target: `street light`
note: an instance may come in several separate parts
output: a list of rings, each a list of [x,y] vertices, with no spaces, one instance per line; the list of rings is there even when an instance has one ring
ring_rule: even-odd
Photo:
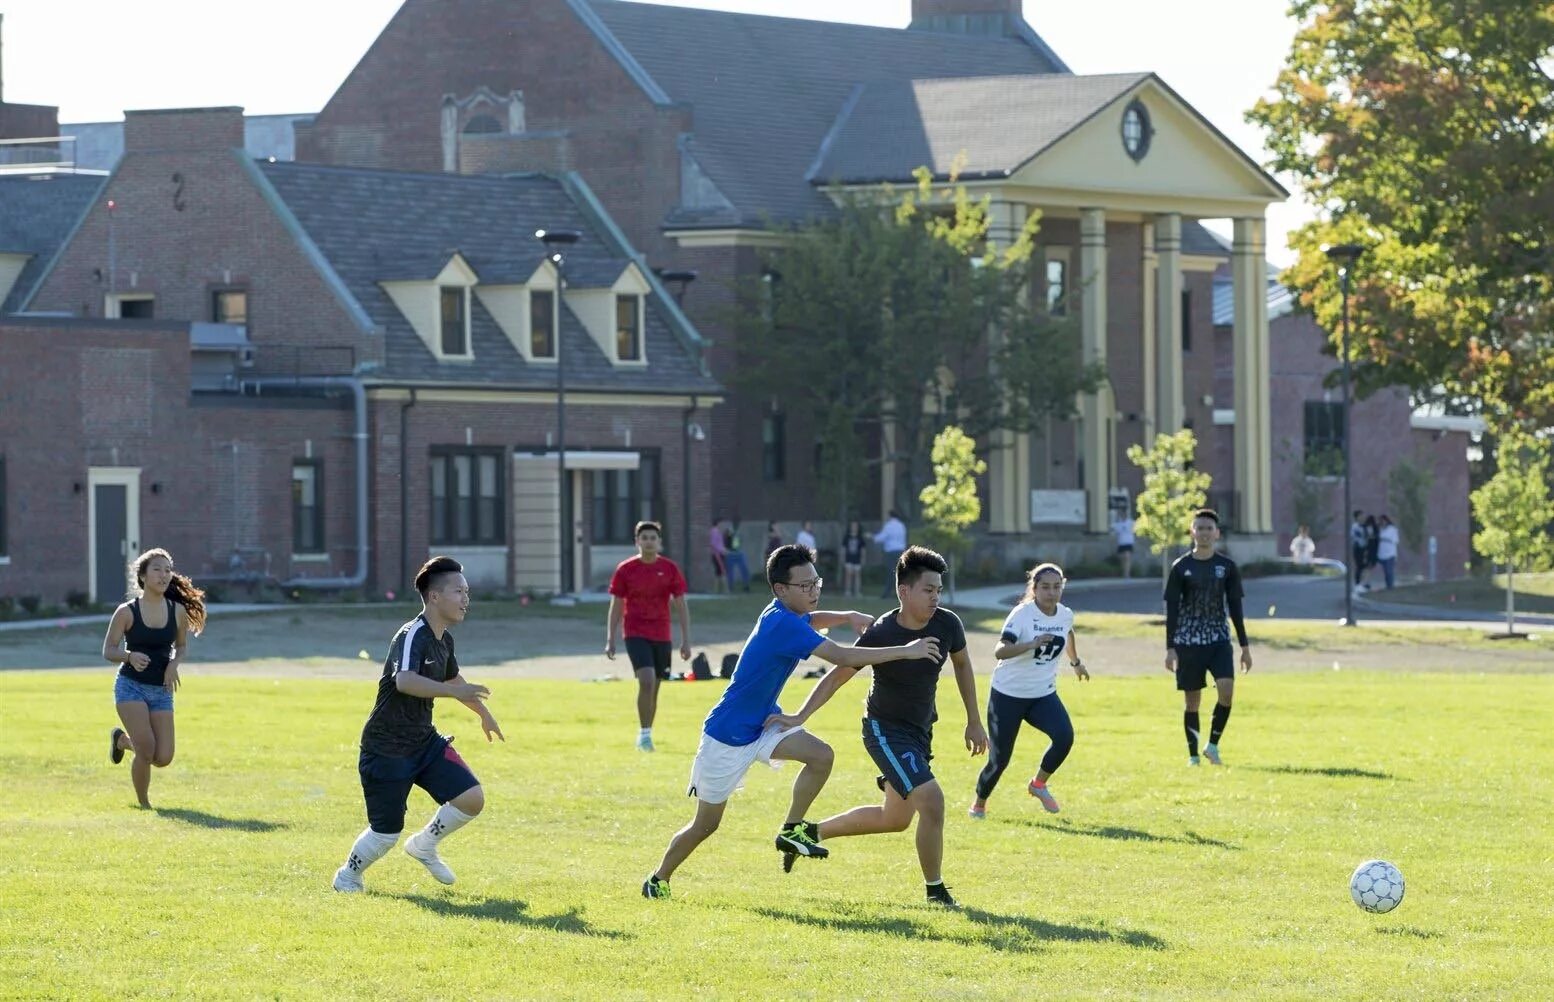
[[[1360,245],[1349,243],[1325,247],[1326,256],[1338,266],[1342,292],[1341,335],[1344,430],[1343,452],[1344,460],[1344,499],[1343,514],[1352,518],[1351,484],[1352,476],[1352,441],[1350,413],[1351,405],[1351,366],[1349,344],[1349,296],[1351,273],[1355,264],[1366,249]],[[1344,574],[1345,616],[1343,623],[1347,626],[1357,626],[1353,611],[1353,582],[1349,570]],[[1353,560],[1353,545],[1350,539],[1349,556]],[[1348,523],[1344,523],[1346,540],[1349,536]]]
[[[676,284],[674,295],[677,306],[683,307],[684,298],[689,284],[696,280],[699,273],[695,270],[660,270],[656,273],[662,281]]]
[[[565,362],[563,328],[565,277],[565,257],[567,249],[581,239],[580,231],[563,229],[538,229],[534,235],[545,247],[547,257],[557,268],[557,291],[555,299],[556,337],[558,485],[558,508],[560,519],[559,548],[558,557],[560,566],[559,585],[561,594],[570,594],[573,589],[572,570],[573,529],[570,508],[571,492],[568,482],[565,458],[566,445],[565,430]]]

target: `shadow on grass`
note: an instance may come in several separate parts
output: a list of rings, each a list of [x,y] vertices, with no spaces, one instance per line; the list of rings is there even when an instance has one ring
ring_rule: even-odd
[[[1011,823],[1037,828],[1059,834],[1068,834],[1122,841],[1139,841],[1204,846],[1240,851],[1241,847],[1236,844],[1205,836],[1189,830],[1179,834],[1160,834],[1144,830],[1117,826],[1105,826],[1078,824],[1068,822],[1054,823],[1032,820],[1016,820]]]
[[[943,930],[936,924],[906,916],[852,916],[820,912],[798,912],[760,906],[751,910],[762,917],[838,931],[888,934],[1010,952],[1031,952],[1052,941],[1077,942],[1111,942],[1135,948],[1164,949],[1167,942],[1149,933],[1056,923],[1025,916],[1009,916],[963,907],[957,913],[983,928],[972,935]]]
[[[1381,934],[1422,939],[1443,939],[1443,934],[1437,931],[1425,930],[1409,926],[1399,926],[1397,927],[1381,927],[1376,930]]]
[[[530,915],[525,901],[503,898],[485,898],[478,900],[462,900],[415,894],[390,895],[441,915],[489,920],[536,929],[621,940],[634,938],[631,933],[594,926],[581,916],[579,909],[573,908],[551,915]]]
[[[155,807],[154,811],[159,817],[167,818],[198,827],[214,829],[230,829],[248,832],[264,833],[289,828],[289,824],[254,818],[230,818],[190,809]]]
[[[1243,766],[1245,769],[1279,774],[1320,776],[1334,778],[1354,778],[1403,781],[1409,780],[1386,772],[1350,767],[1325,767],[1283,765],[1279,766]]]

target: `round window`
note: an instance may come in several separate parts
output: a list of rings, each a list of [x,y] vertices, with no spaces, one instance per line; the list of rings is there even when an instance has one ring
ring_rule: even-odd
[[[1134,100],[1128,105],[1123,114],[1121,126],[1123,146],[1128,155],[1136,161],[1140,161],[1148,152],[1153,132],[1148,111],[1140,100]]]

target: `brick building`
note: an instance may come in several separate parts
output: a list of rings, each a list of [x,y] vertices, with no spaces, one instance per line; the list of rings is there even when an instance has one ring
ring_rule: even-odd
[[[709,467],[702,427],[721,390],[701,363],[701,339],[583,182],[576,175],[478,177],[256,162],[244,155],[240,108],[128,113],[125,154],[109,177],[76,181],[88,194],[70,226],[28,236],[46,265],[19,290],[13,315],[0,318],[0,445],[8,564],[0,565],[0,594],[85,592],[109,600],[123,587],[115,555],[164,544],[196,575],[262,576],[289,584],[400,591],[431,550],[459,556],[476,587],[547,591],[594,587],[631,548],[630,526],[638,517],[662,517],[675,555],[711,519],[704,494],[684,487]],[[565,561],[561,552],[557,386],[565,366],[566,478],[575,534]],[[560,271],[532,234],[542,228],[579,232]],[[41,181],[0,178],[0,191]]]

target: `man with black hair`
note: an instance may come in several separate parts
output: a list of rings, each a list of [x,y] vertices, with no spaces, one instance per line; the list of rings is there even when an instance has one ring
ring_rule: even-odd
[[[670,678],[672,647],[671,611],[677,615],[681,629],[680,656],[684,662],[691,659],[690,621],[686,601],[687,583],[676,563],[661,554],[662,527],[658,522],[640,521],[633,530],[638,555],[623,561],[616,567],[609,585],[610,601],[607,616],[606,658],[615,659],[617,637],[623,630],[627,654],[639,684],[637,702],[640,728],[636,748],[647,753],[655,750],[650,732],[656,713],[659,683]]]
[[[774,598],[761,615],[744,646],[727,689],[705,720],[701,742],[693,764],[688,794],[698,799],[694,819],[674,835],[658,867],[642,885],[642,895],[653,900],[670,897],[669,881],[677,867],[718,828],[728,800],[752,765],[759,761],[778,769],[781,760],[798,760],[804,767],[794,782],[788,815],[774,842],[789,866],[796,857],[825,858],[829,852],[818,844],[817,825],[803,818],[829,775],[834,755],[829,745],[795,725],[772,724],[768,720],[782,711],[776,700],[798,664],[812,654],[843,668],[910,659],[938,659],[938,641],[928,636],[902,646],[874,649],[843,647],[816,631],[846,624],[859,634],[873,622],[862,612],[817,612],[822,581],[814,566],[814,553],[805,547],[791,544],[778,547],[768,559],[766,574]]]
[[[881,772],[876,781],[885,798],[880,806],[861,806],[820,822],[818,830],[820,841],[843,836],[903,831],[918,817],[916,845],[928,902],[954,908],[957,904],[942,881],[943,836],[945,813],[943,793],[931,769],[932,724],[937,720],[935,694],[945,655],[953,662],[957,686],[966,711],[965,746],[973,757],[987,751],[988,738],[980,717],[973,666],[966,649],[965,631],[957,615],[939,605],[948,564],[937,552],[913,545],[901,553],[894,570],[899,608],[880,617],[857,642],[858,648],[869,650],[873,674],[863,726],[863,745]],[[841,666],[819,681],[797,714],[769,717],[768,726],[799,727],[837,691],[857,672],[857,667]],[[886,664],[873,649],[893,649],[931,639],[935,648],[933,655]]]
[[[356,840],[332,883],[337,892],[363,892],[363,872],[395,845],[402,830],[411,786],[420,786],[440,805],[426,827],[405,841],[405,852],[423,864],[437,881],[451,885],[456,878],[437,853],[442,840],[472,820],[484,807],[484,794],[478,780],[452,746],[452,739],[438,734],[433,725],[433,699],[452,697],[479,715],[487,741],[505,737],[484,703],[490,690],[461,678],[450,627],[464,621],[469,603],[469,587],[458,561],[441,555],[425,562],[414,581],[423,602],[423,612],[400,628],[391,643],[380,677],[375,705],[361,735],[359,769],[369,824]]]
[[[1202,753],[1213,765],[1222,765],[1218,745],[1230,715],[1235,681],[1235,671],[1226,616],[1227,609],[1240,646],[1240,663],[1243,673],[1251,671],[1252,657],[1244,624],[1242,580],[1236,563],[1213,548],[1220,537],[1219,517],[1213,509],[1201,508],[1194,513],[1191,524],[1192,550],[1172,564],[1164,595],[1167,607],[1165,671],[1175,673],[1177,689],[1184,693],[1184,725],[1191,766],[1199,766],[1200,702],[1207,674],[1214,677],[1218,697],[1213,713],[1210,734]]]

